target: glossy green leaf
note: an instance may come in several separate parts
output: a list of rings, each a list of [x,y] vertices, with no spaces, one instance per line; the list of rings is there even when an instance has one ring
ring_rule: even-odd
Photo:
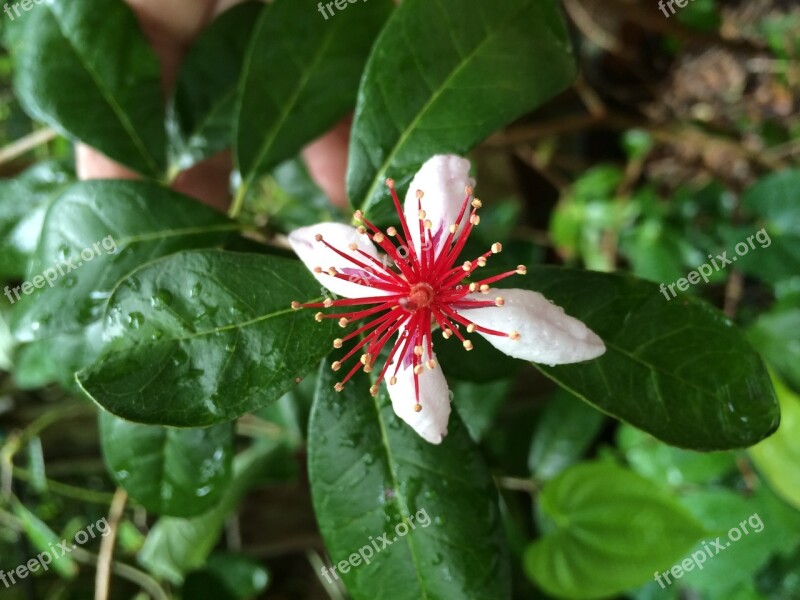
[[[589,362],[552,367],[535,365],[546,375],[574,394],[605,412],[637,427],[672,445],[699,450],[727,449],[752,445],[772,433],[778,427],[779,409],[767,372],[760,358],[737,328],[720,312],[700,300],[685,295],[668,301],[656,285],[626,276],[547,267],[536,267],[528,270],[528,275],[513,282],[515,286],[538,291],[587,325],[604,340],[607,350],[603,356]]]
[[[261,440],[234,458],[233,477],[219,504],[208,512],[193,518],[162,517],[150,530],[145,543],[138,556],[139,562],[153,574],[179,585],[188,573],[203,567],[218,541],[226,521],[241,502],[247,492],[261,480],[266,472],[274,471],[275,463],[283,463],[289,460],[280,443],[273,440]]]
[[[117,0],[94,0],[90,2],[75,2],[71,0],[47,0],[25,15],[26,29],[16,49],[15,88],[32,117],[46,122],[65,135],[90,144],[106,155],[143,174],[158,177],[166,169],[166,138],[159,63],[131,8]]]
[[[271,256],[204,250],[178,253],[142,266],[119,284],[110,297],[105,322],[105,346],[96,362],[77,376],[84,391],[107,411],[134,422],[185,427],[200,427],[227,421],[279,399],[329,351],[335,325],[332,318],[317,324],[311,311],[294,311],[290,305],[293,300],[307,301],[319,296],[320,287],[300,262]]]
[[[756,465],[776,493],[800,511],[800,395],[794,393],[779,380],[773,378],[773,381],[781,409],[781,423],[775,434],[748,450]]]
[[[220,244],[239,226],[218,213],[184,196],[148,182],[99,180],[76,183],[64,192],[50,207],[45,217],[40,240],[28,274],[30,296],[23,294],[14,308],[13,331],[18,341],[26,344],[22,351],[30,371],[35,371],[47,382],[55,380],[68,383],[76,370],[88,365],[96,354],[100,340],[100,322],[108,297],[117,282],[141,264],[178,250]]]
[[[542,537],[531,544],[525,554],[524,565],[529,576],[548,593],[559,597],[584,600],[607,597],[648,581],[658,567],[671,564],[682,557],[705,533],[704,528],[673,498],[665,494],[662,487],[612,463],[584,463],[572,467],[546,484],[539,498],[541,512],[549,528]]]
[[[255,29],[245,60],[240,88],[236,150],[238,166],[247,187],[254,178],[297,154],[303,146],[325,132],[347,113],[355,104],[357,86],[371,46],[393,6],[389,0],[372,0],[368,3],[346,4],[347,9],[326,18],[317,13],[318,3],[313,0],[276,0],[262,14]]]
[[[528,457],[528,465],[531,472],[537,479],[544,480],[551,479],[568,467],[578,462],[599,433],[604,421],[604,414],[564,390],[558,390],[549,401],[536,427]]]
[[[136,424],[118,418],[106,412],[100,412],[101,447],[109,472],[134,500],[155,514],[185,517],[201,514],[217,504],[230,481],[233,452],[233,424],[227,423],[203,429],[177,429]]]
[[[22,279],[25,274],[28,259],[33,255],[42,227],[45,213],[49,204],[75,177],[67,168],[57,162],[46,162],[35,165],[15,179],[0,181],[0,279],[13,277]]]
[[[378,217],[373,210],[382,200],[388,204],[384,181],[387,176],[405,184],[425,160],[437,153],[464,153],[491,133],[538,106],[566,87],[571,82],[575,69],[563,21],[554,0],[502,0],[486,3],[463,0],[406,0],[399,6],[378,39],[362,80],[351,140],[347,184],[351,205],[369,212],[371,220]]]
[[[261,11],[266,10],[265,4],[258,2],[244,2],[221,14],[203,31],[191,47],[183,61],[168,109],[172,150],[179,168],[184,169],[231,146],[238,85],[247,47]]]
[[[364,374],[354,377],[339,394],[333,390],[334,374],[323,364],[309,427],[309,472],[315,511],[331,560],[354,600],[417,600],[422,597],[473,600],[507,598],[510,594],[509,573],[496,492],[486,467],[457,414],[450,415],[449,434],[439,446],[427,443],[393,413],[385,392],[373,399],[368,392],[370,381]],[[358,555],[361,550],[368,564]]]

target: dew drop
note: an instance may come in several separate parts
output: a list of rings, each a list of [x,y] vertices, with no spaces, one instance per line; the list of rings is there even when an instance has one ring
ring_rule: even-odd
[[[139,329],[142,324],[143,324],[145,320],[143,314],[139,312],[131,312],[128,317],[128,327],[131,329]]]

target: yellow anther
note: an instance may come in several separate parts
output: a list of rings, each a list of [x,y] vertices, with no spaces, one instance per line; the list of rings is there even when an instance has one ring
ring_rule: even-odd
[[[480,221],[480,216],[476,214],[470,216],[470,223],[474,226],[475,226],[479,225]]]
[[[395,227],[391,226],[386,231],[387,234],[391,237],[393,237],[397,235],[397,231]]]
[[[397,382],[397,378],[393,376],[389,380],[389,384],[391,385],[395,385]]]
[[[448,329],[446,329],[442,331],[442,334],[445,339],[449,339],[453,334],[452,330]]]
[[[385,238],[385,237],[382,233],[378,232],[373,236],[373,240],[377,243],[379,244],[383,242]]]
[[[516,272],[518,274],[523,275],[527,274],[527,267],[524,265],[518,265]]]
[[[315,319],[317,322],[321,322],[323,319],[323,313],[321,312],[317,312],[315,315]]]
[[[353,219],[356,221],[361,221],[363,218],[363,212],[360,210],[356,210],[353,215]]]
[[[334,276],[337,274],[337,270],[333,267],[330,267],[327,271],[327,272],[330,276]]]
[[[431,359],[427,361],[426,366],[427,364],[428,369],[433,370],[436,366],[436,361],[432,359]]]
[[[341,338],[337,338],[333,340],[333,347],[337,349],[341,348],[343,344],[343,340]]]
[[[318,242],[320,242],[323,240],[323,236],[320,234],[316,234],[315,236],[315,240]]]
[[[339,361],[334,361],[331,366],[332,370],[334,371],[338,371],[341,367],[341,362]]]
[[[455,234],[457,230],[458,227],[457,224],[454,224],[449,227],[449,231],[451,234]]]
[[[485,267],[487,262],[485,257],[479,257],[477,260],[477,265],[478,263],[479,267]]]
[[[358,233],[362,235],[366,234],[367,232],[367,228],[362,225],[357,228]]]
[[[476,325],[473,323],[471,323],[467,325],[466,329],[468,333],[474,333],[476,330]]]
[[[418,199],[422,199],[424,196],[424,191],[419,189],[417,190],[416,191],[416,198]]]
[[[336,392],[340,392],[343,390],[344,386],[341,382],[337,382],[334,386],[334,388]]]
[[[470,292],[474,292],[478,290],[478,284],[473,282],[469,284],[469,288]]]
[[[490,286],[487,284],[482,284],[480,287],[480,291],[485,294],[489,293],[490,289]]]
[[[424,368],[422,365],[418,365],[414,367],[414,372],[416,375],[420,375],[424,370]]]
[[[473,349],[473,345],[471,341],[469,340],[464,340],[462,344],[465,350],[470,351]]]
[[[333,304],[333,300],[329,298],[326,298],[323,303],[323,306],[326,308],[330,308]]]
[[[414,405],[414,410],[415,412],[419,412],[423,409],[422,408],[421,404],[418,403]]]
[[[465,272],[469,272],[472,268],[472,263],[469,261],[465,261],[462,266],[462,268]]]
[[[291,306],[292,309],[297,310],[301,308],[301,304],[297,301],[292,301]]]
[[[368,364],[363,367],[363,371],[366,373],[371,373],[373,369],[373,367],[372,366]]]
[[[338,322],[339,326],[343,328],[347,326],[349,323],[348,319],[344,317],[341,317]]]
[[[480,199],[474,198],[471,204],[473,208],[478,209],[482,207],[482,203]]]
[[[395,185],[395,181],[391,178],[387,178],[385,182],[386,186],[390,189],[394,189]]]
[[[497,242],[493,244],[492,243],[491,250],[493,254],[497,254],[501,252],[502,250],[502,244],[498,242]]]
[[[371,396],[377,396],[378,392],[378,386],[376,385],[374,385],[370,387],[370,392]]]
[[[432,227],[432,221],[428,219],[424,220],[423,224],[426,229],[431,229]]]
[[[422,356],[424,351],[423,346],[419,345],[416,345],[414,349],[414,353],[418,356]]]
[[[348,246],[351,251],[355,251],[358,249],[358,245],[356,243],[352,243]]]
[[[465,192],[467,196],[468,196],[472,195],[474,190],[472,186],[466,186],[465,188]]]
[[[519,340],[521,336],[519,332],[515,331],[511,331],[508,335],[509,338],[513,340]]]
[[[314,266],[313,272],[317,274],[321,274],[322,272],[322,268],[319,266],[315,267]]]
[[[495,305],[499,307],[505,306],[504,305],[505,303],[503,298],[498,296],[498,297],[495,298]]]
[[[371,354],[367,353],[365,354],[364,354],[360,357],[360,361],[363,365],[367,365],[371,360]]]

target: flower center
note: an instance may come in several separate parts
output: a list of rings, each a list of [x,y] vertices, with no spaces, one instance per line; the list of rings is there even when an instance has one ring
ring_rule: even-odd
[[[429,306],[435,301],[435,292],[432,286],[427,283],[417,283],[412,286],[409,293],[406,307],[409,311],[413,311],[419,308],[424,308]]]

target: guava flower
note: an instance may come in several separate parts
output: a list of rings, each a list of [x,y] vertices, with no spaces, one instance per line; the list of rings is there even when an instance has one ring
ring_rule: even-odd
[[[327,308],[345,309],[339,312],[316,312],[316,320],[335,318],[343,329],[356,322],[364,323],[333,342],[334,349],[352,343],[345,355],[331,364],[334,372],[353,362],[335,388],[338,392],[362,368],[366,373],[380,368],[369,393],[376,396],[381,382],[388,379],[388,391],[395,413],[430,443],[438,444],[446,434],[450,410],[450,390],[435,357],[433,334],[437,328],[446,339],[455,336],[468,352],[473,346],[467,335],[476,333],[487,339],[494,347],[512,357],[550,365],[579,362],[595,358],[606,351],[602,340],[581,322],[536,292],[519,289],[494,289],[491,285],[510,276],[526,274],[526,266],[482,278],[475,273],[503,248],[499,241],[480,257],[460,262],[459,257],[474,227],[479,226],[481,201],[474,198],[468,160],[452,155],[437,155],[428,160],[412,180],[402,208],[392,179],[386,181],[400,221],[401,230],[391,227],[382,232],[359,210],[353,215],[358,227],[335,223],[322,223],[293,231],[289,237],[293,249],[322,285],[341,298],[303,304],[293,301],[292,308]],[[381,352],[389,352],[381,365]]]

